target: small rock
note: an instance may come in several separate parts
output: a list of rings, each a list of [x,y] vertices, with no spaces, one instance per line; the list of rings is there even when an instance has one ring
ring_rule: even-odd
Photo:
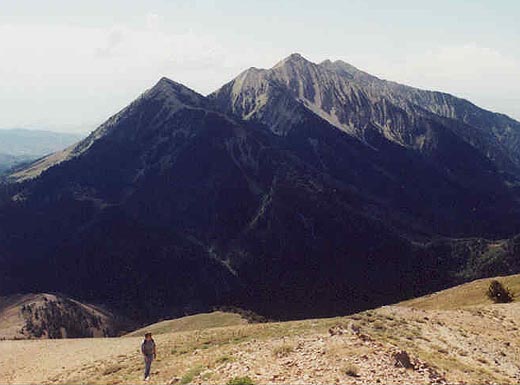
[[[329,327],[329,332],[330,336],[343,335],[345,332],[345,330],[342,326],[338,325],[337,325],[330,328]]]

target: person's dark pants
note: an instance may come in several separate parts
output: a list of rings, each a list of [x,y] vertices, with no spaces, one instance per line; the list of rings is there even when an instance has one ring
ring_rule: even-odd
[[[151,366],[153,359],[153,355],[145,355],[144,357],[145,367],[144,374],[144,378],[149,377],[150,373]]]

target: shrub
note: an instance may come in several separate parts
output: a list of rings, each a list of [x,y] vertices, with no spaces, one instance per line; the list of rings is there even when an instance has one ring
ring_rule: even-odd
[[[254,383],[252,379],[250,377],[246,376],[244,377],[235,377],[231,379],[227,382],[227,385],[254,385]]]
[[[498,280],[492,280],[487,291],[487,295],[493,302],[498,303],[507,303],[512,302],[513,298],[512,294],[508,288],[503,286]]]
[[[232,357],[228,355],[224,355],[224,356],[219,357],[216,361],[217,364],[229,362],[233,361],[233,359]]]
[[[286,344],[282,344],[284,345],[277,346],[277,347],[273,349],[273,355],[279,358],[282,358],[287,356],[294,351],[294,347],[292,345]]]

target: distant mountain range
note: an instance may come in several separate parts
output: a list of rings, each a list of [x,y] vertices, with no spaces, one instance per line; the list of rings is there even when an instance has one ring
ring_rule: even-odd
[[[39,130],[17,129],[0,129],[0,172],[21,163],[36,159],[63,149],[82,139],[84,136],[77,134],[58,133],[54,132]]]
[[[205,310],[218,305],[235,305],[274,318],[294,318],[340,314],[392,302],[474,278],[520,271],[518,255],[520,226],[520,123],[445,93],[420,90],[377,78],[340,61],[315,64],[295,53],[269,69],[248,69],[207,97],[165,78],[79,143],[12,173],[0,199],[0,290],[7,293],[59,291],[78,298],[115,306],[131,317],[149,320]]]

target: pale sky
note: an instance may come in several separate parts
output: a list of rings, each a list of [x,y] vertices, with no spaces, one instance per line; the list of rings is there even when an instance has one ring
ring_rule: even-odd
[[[314,62],[340,59],[377,76],[417,87],[445,91],[468,99],[482,107],[520,119],[520,0],[313,0],[146,0],[0,0],[0,128],[26,127],[75,132],[88,132],[130,102],[164,75],[203,94],[209,93],[251,66],[268,68],[291,53],[298,52]]]

